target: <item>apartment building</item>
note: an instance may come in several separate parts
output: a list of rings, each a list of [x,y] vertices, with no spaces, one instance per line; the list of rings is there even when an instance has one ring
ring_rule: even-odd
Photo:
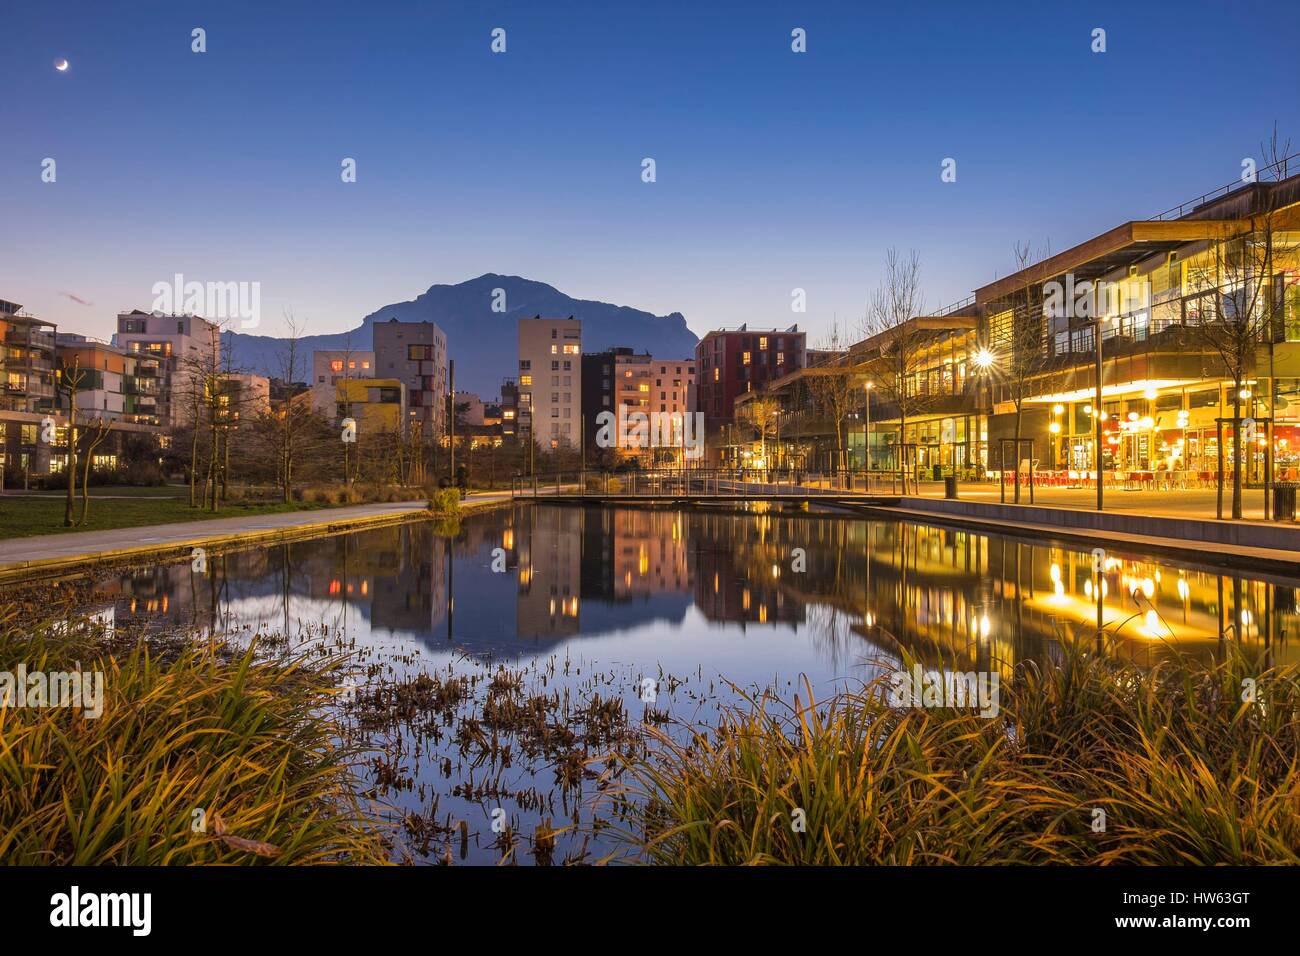
[[[427,436],[440,437],[446,433],[448,382],[448,358],[446,337],[439,326],[431,322],[401,322],[394,318],[384,322],[376,322],[372,327],[375,377],[399,379],[406,388],[406,421],[421,427]]]
[[[537,317],[518,320],[519,418],[520,434],[529,436],[540,448],[557,449],[567,447],[576,448],[582,443],[582,374],[581,321],[573,318],[556,319]]]
[[[694,363],[696,368],[694,410],[704,414],[707,445],[712,448],[721,448],[735,423],[735,401],[740,397],[805,366],[806,333],[799,330],[797,325],[784,330],[750,330],[746,324],[735,330],[712,330],[697,344]]]
[[[56,328],[54,324],[28,314],[21,304],[0,300],[0,418],[0,450],[3,454],[3,467],[7,470],[28,470],[40,473],[50,470],[50,445],[39,440],[38,429],[43,418],[57,410],[57,398],[55,388],[56,360]]]
[[[609,411],[622,421],[635,411],[649,415],[684,415],[690,411],[691,392],[695,376],[695,359],[657,359],[647,352],[637,353],[630,348],[619,347],[583,356],[582,410],[589,458],[596,454],[600,412]],[[629,429],[627,434],[619,435],[618,448],[625,454],[634,454],[649,460],[654,446],[663,444],[653,434],[644,439]]]
[[[152,426],[161,426],[158,410],[158,383],[156,378],[139,375],[140,355],[80,334],[56,333],[57,365],[71,377],[75,367],[77,383],[77,408],[80,415],[112,421]],[[59,412],[66,413],[66,399],[61,394]]]
[[[519,394],[519,388],[517,380],[513,378],[505,378],[502,383],[500,409],[502,438],[507,442],[515,441],[518,437],[518,426],[520,410]]]
[[[271,386],[269,377],[248,373],[235,373],[223,376],[231,401],[234,417],[243,420],[249,420],[271,411]]]
[[[368,379],[374,377],[375,351],[346,350],[317,350],[312,352],[312,372],[310,382],[313,410],[331,421],[335,421],[338,399],[337,387],[340,383],[354,379]]]
[[[114,345],[137,358],[136,377],[152,390],[158,419],[162,425],[172,427],[184,424],[190,419],[195,378],[220,369],[221,355],[220,329],[216,324],[193,315],[165,315],[134,310],[117,316],[117,332],[113,340]]]
[[[394,433],[399,431],[408,420],[407,392],[405,382],[396,378],[351,378],[338,382],[336,409],[332,418],[338,422],[349,417],[356,422],[360,437],[382,433]]]

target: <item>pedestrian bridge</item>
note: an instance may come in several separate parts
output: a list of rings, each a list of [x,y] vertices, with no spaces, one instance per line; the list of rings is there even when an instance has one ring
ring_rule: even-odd
[[[630,472],[628,473],[573,472],[550,475],[523,476],[514,480],[511,491],[512,497],[560,502],[620,503],[771,502],[871,505],[898,505],[903,490],[897,476],[831,475],[797,475],[785,480],[765,481],[741,472],[695,471]]]

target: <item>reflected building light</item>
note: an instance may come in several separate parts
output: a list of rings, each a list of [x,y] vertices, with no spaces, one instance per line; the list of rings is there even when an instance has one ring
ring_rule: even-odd
[[[1190,592],[1190,588],[1188,583],[1184,577],[1179,577],[1177,584],[1177,591],[1181,600],[1185,601],[1188,599]]]
[[[1061,583],[1061,570],[1059,564],[1053,563],[1050,567],[1050,579],[1055,583]]]
[[[1148,610],[1144,617],[1144,625],[1141,630],[1144,635],[1150,638],[1157,638],[1161,637],[1161,623],[1158,614],[1153,610]]]

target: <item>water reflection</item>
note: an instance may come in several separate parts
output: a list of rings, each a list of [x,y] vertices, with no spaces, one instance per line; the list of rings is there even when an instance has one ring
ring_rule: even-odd
[[[97,610],[121,622],[185,622],[207,629],[276,627],[291,635],[308,623],[343,628],[356,637],[387,632],[444,652],[450,644],[476,655],[516,658],[603,638],[602,648],[651,665],[665,653],[692,666],[712,662],[729,678],[816,672],[824,677],[847,676],[867,658],[895,657],[901,644],[920,660],[1007,671],[1020,659],[1051,661],[1070,638],[1097,639],[1099,612],[1107,652],[1147,665],[1177,650],[1212,656],[1229,640],[1266,652],[1279,664],[1295,657],[1296,579],[1242,575],[1116,551],[1099,560],[1087,550],[949,528],[792,512],[762,514],[540,506],[516,508],[469,519],[455,538],[439,537],[428,524],[409,524],[210,557],[207,575],[193,572],[188,561],[124,572],[103,583]],[[709,639],[722,630],[749,637],[721,648]]]

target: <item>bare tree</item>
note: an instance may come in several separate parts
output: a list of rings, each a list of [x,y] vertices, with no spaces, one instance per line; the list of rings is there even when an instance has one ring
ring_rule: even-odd
[[[820,415],[830,419],[834,429],[835,447],[835,469],[846,470],[845,449],[846,445],[845,436],[846,422],[856,397],[852,368],[847,361],[847,334],[840,326],[837,320],[833,320],[830,331],[823,340],[821,350],[830,354],[819,364],[808,368],[805,376],[815,409]]]
[[[766,439],[769,432],[775,434],[781,410],[779,402],[774,397],[757,397],[743,404],[742,419],[757,431],[760,443],[760,457],[764,463],[767,468]]]
[[[68,409],[68,422],[66,430],[67,454],[66,470],[67,478],[67,487],[64,522],[64,527],[73,527],[75,523],[74,503],[76,492],[77,464],[78,458],[77,393],[83,386],[86,372],[80,366],[80,356],[75,356],[70,367],[63,367],[56,378],[56,388],[66,396]]]
[[[1025,402],[1038,388],[1038,380],[1048,365],[1045,324],[1043,284],[1028,278],[1012,293],[1010,321],[1002,342],[1007,351],[1000,365],[1000,374],[1015,411],[1013,434],[1014,442],[1014,502],[1019,503],[1021,499],[1021,485],[1019,464]],[[1047,249],[1037,256],[1032,252],[1030,242],[1015,243],[1013,250],[1018,274],[1049,255]]]
[[[292,501],[292,491],[302,430],[306,419],[310,417],[310,408],[306,409],[290,395],[285,400],[277,418],[277,456],[279,467],[279,479],[282,490],[282,501],[287,502]],[[292,312],[286,310],[284,314],[288,330],[280,356],[282,379],[289,388],[298,380],[303,358],[299,341],[302,335],[303,324],[298,322]]]
[[[85,525],[88,519],[89,503],[89,487],[90,475],[95,451],[110,434],[112,427],[111,422],[101,418],[92,423],[93,430],[88,425],[86,446],[83,456],[82,504],[81,515],[77,525]]]
[[[876,338],[875,354],[870,356],[878,393],[897,408],[899,419],[899,469],[905,493],[907,489],[906,428],[908,419],[922,408],[928,397],[919,384],[918,375],[924,368],[929,335],[913,321],[923,310],[919,256],[914,250],[904,257],[895,247],[887,250],[884,276],[869,302],[862,330],[865,338]]]

